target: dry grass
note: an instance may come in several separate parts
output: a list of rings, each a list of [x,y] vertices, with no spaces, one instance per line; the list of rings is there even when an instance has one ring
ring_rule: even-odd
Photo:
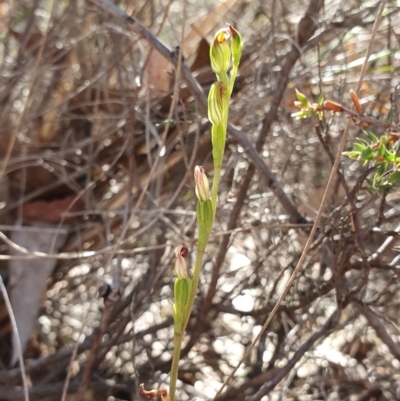
[[[155,50],[126,23],[94,2],[21,1],[0,3],[0,81],[1,231],[5,234],[0,271],[6,284],[15,281],[9,260],[58,260],[39,308],[37,321],[24,355],[31,400],[60,401],[69,370],[69,401],[75,400],[78,387],[87,400],[137,400],[139,382],[154,387],[167,384],[172,344],[171,292],[174,247],[182,242],[193,248],[195,233],[193,166],[199,164],[211,171],[209,126],[199,97],[185,79],[176,80],[176,68]],[[268,330],[218,401],[255,400],[262,385],[271,383],[267,400],[387,400],[400,398],[400,341],[398,307],[400,257],[395,247],[400,225],[399,193],[395,191],[382,199],[366,190],[364,167],[344,157],[340,172],[354,196],[348,202],[339,178],[323,216],[320,232],[300,274]],[[208,66],[207,40],[228,21],[238,28],[246,41],[229,120],[250,141],[299,214],[311,220],[315,217],[332,164],[326,148],[334,155],[347,118],[328,114],[321,130],[325,148],[317,134],[314,120],[293,120],[295,87],[316,100],[321,90],[327,98],[350,105],[349,89],[355,89],[380,1],[326,1],[316,21],[317,30],[302,48],[296,51],[296,27],[309,2],[274,1],[179,2],[115,1],[123,11],[134,16],[172,50],[180,44],[186,63],[206,94],[214,79]],[[262,171],[238,137],[231,133],[225,160],[217,222],[207,254],[199,294],[184,345],[178,400],[211,400],[263,325],[295,266],[304,245],[307,229],[294,219]],[[399,81],[400,20],[398,8],[392,2],[386,9],[378,31],[360,97],[367,114],[381,120],[388,113],[390,95]],[[9,365],[12,356],[11,333],[7,312],[0,306],[0,401],[23,399],[20,369]],[[11,249],[21,225],[32,230],[68,230],[68,240],[58,249],[53,248],[56,259],[32,252],[21,253]],[[352,125],[350,143],[361,131]],[[104,300],[97,292],[106,289]],[[274,382],[284,372],[284,380]],[[76,357],[70,362],[75,347]]]

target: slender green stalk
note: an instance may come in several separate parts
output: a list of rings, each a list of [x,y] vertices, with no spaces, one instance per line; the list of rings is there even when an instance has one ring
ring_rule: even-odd
[[[238,65],[234,64],[233,63],[231,74],[231,79],[228,88],[229,99],[230,98],[233,90],[234,84],[238,70]]]
[[[175,331],[174,336],[174,346],[172,362],[170,374],[170,388],[169,392],[171,401],[174,401],[175,392],[176,390],[176,386],[178,375],[179,364],[180,356],[182,341],[182,334],[180,333],[176,333]]]
[[[212,129],[213,147],[213,155],[214,173],[211,199],[215,216],[217,205],[217,201],[219,185],[220,178],[222,166],[223,156],[225,148],[226,136],[226,124],[217,126],[213,125]],[[215,139],[215,138],[219,137],[219,140]],[[227,115],[228,110],[226,110]]]
[[[187,326],[193,306],[198,286],[201,271],[202,263],[205,251],[205,247],[204,246],[204,250],[197,249],[192,281],[192,292],[187,311],[185,314],[183,328],[185,331]]]
[[[193,306],[198,286],[202,264],[203,259],[205,252],[206,246],[208,242],[209,236],[210,233],[204,233],[204,235],[200,237],[200,234],[199,236],[194,267],[192,281],[192,289],[188,307],[185,312],[184,319],[183,327],[183,331],[185,331],[188,323]]]
[[[216,206],[217,203],[218,191],[219,187],[219,183],[221,172],[221,166],[214,166],[214,179],[212,189],[212,204]],[[214,214],[215,216],[216,208],[216,207],[214,209]]]

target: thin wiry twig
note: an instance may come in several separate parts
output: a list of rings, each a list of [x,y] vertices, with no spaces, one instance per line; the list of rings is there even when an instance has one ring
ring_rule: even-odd
[[[84,368],[81,381],[78,390],[76,397],[76,401],[80,401],[83,397],[89,382],[93,367],[97,359],[99,349],[104,335],[108,327],[109,321],[113,311],[115,305],[120,296],[119,291],[119,283],[113,282],[113,287],[110,294],[104,301],[104,310],[101,316],[99,326],[96,331],[94,339],[88,354],[87,360]],[[119,256],[117,263],[120,266],[116,266],[115,269],[120,269],[121,259]]]
[[[79,331],[78,336],[72,352],[68,366],[67,375],[64,384],[62,392],[61,401],[65,401],[67,396],[69,386],[71,377],[73,373],[73,362],[75,361],[77,353],[78,353],[79,345],[79,341],[83,333],[87,319],[88,319],[91,307],[93,300],[88,306],[86,314],[81,326],[80,333]]]
[[[281,380],[293,369],[296,364],[313,345],[326,333],[331,329],[336,326],[339,321],[341,313],[341,310],[336,310],[328,319],[321,328],[310,336],[299,349],[295,352],[293,356],[284,367],[281,368],[268,383],[264,384],[259,391],[250,398],[250,401],[258,401],[267,394],[280,383]]]
[[[0,276],[0,289],[6,304],[7,309],[10,321],[12,326],[14,338],[15,339],[14,344],[18,357],[23,386],[24,397],[25,401],[29,401],[29,395],[28,384],[23,358],[21,345],[16,322],[14,314],[12,308],[10,300],[1,275]]]
[[[382,121],[372,117],[358,113],[349,109],[342,105],[338,104],[340,106],[340,110],[337,111],[337,113],[343,113],[353,120],[356,125],[360,125],[365,128],[370,125],[379,126],[384,128],[387,130],[391,130],[391,134],[395,136],[399,136],[400,134],[398,131],[400,130],[400,126],[394,125],[389,122]],[[322,111],[332,111],[324,106],[317,108]]]
[[[364,315],[367,320],[369,324],[375,331],[384,344],[386,344],[389,349],[394,357],[400,360],[400,345],[395,342],[389,334],[379,318],[375,312],[366,305],[363,305],[359,300],[355,300],[355,303],[359,311]]]

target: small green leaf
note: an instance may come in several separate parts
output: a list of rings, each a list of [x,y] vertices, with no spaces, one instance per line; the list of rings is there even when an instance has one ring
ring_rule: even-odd
[[[384,144],[381,143],[378,149],[378,156],[384,157],[382,156],[384,156],[386,152],[386,148]]]
[[[378,139],[373,133],[367,131],[363,131],[364,134],[374,143],[375,143],[379,140]]]
[[[373,180],[374,184],[374,186],[377,182],[386,171],[387,169],[387,165],[386,163],[382,163],[379,168],[375,174]]]
[[[395,154],[394,154],[391,152],[387,150],[386,150],[385,154],[384,158],[385,156],[386,161],[394,163],[392,162],[394,162],[396,158],[395,159]]]
[[[383,135],[380,137],[380,141],[384,144],[386,144],[388,141],[389,137],[387,135]]]
[[[200,230],[204,231],[208,235],[212,227],[214,216],[213,210],[212,203],[210,199],[206,200],[208,201],[202,202],[198,201],[196,209],[197,219]]]
[[[179,279],[179,278],[175,280],[174,288],[175,304],[176,309],[175,314],[182,315],[189,302],[192,286],[190,278]]]
[[[400,182],[400,171],[398,170],[394,172],[389,176],[388,183],[391,184],[395,184],[399,182]]]
[[[358,139],[358,143],[359,143],[367,147],[368,146],[370,146],[370,144],[365,140],[361,138],[356,138]]]
[[[360,152],[352,151],[345,151],[347,152],[343,152],[343,155],[347,156],[352,159],[358,159],[360,154]]]
[[[373,158],[373,153],[372,149],[368,147],[369,148],[365,148],[362,152],[361,150],[360,157],[360,159],[363,160],[372,160]]]
[[[296,89],[295,89],[297,97],[297,98],[304,107],[309,107],[310,104],[309,101],[305,95]]]
[[[353,148],[354,146],[354,149],[360,152],[362,152],[366,150],[366,148],[366,146],[362,144],[358,143],[354,143]],[[371,149],[369,148],[367,148],[367,149]]]
[[[301,119],[310,117],[310,114],[308,110],[304,110],[294,113],[291,114],[291,117],[298,119]]]
[[[324,94],[322,93],[318,96],[317,103],[318,105],[322,105],[324,101]]]

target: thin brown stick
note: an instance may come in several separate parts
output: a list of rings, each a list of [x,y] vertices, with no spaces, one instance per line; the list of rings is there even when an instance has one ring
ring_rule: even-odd
[[[73,373],[73,363],[75,359],[78,352],[79,345],[79,341],[83,333],[89,314],[92,305],[92,301],[89,305],[83,322],[79,333],[78,334],[78,338],[74,346],[68,366],[67,375],[64,384],[61,399],[61,401],[65,401],[67,396],[69,386],[71,377]]]
[[[369,125],[379,126],[384,128],[387,130],[391,130],[391,134],[396,136],[400,136],[400,127],[384,121],[379,120],[375,118],[360,114],[343,106],[338,104],[341,108],[337,110],[332,110],[331,108],[323,106],[319,106],[317,110],[324,111],[333,111],[339,113],[343,113],[350,117],[356,125],[359,125],[365,128]]]
[[[107,329],[110,317],[113,311],[114,306],[119,298],[119,293],[111,290],[111,293],[107,299],[105,299],[104,305],[105,305],[103,313],[101,317],[100,323],[91,347],[88,354],[88,358],[85,367],[75,400],[80,401],[83,397],[89,382],[92,370],[95,362],[97,358],[99,347],[101,343],[103,336]],[[117,263],[121,263],[120,259]]]

